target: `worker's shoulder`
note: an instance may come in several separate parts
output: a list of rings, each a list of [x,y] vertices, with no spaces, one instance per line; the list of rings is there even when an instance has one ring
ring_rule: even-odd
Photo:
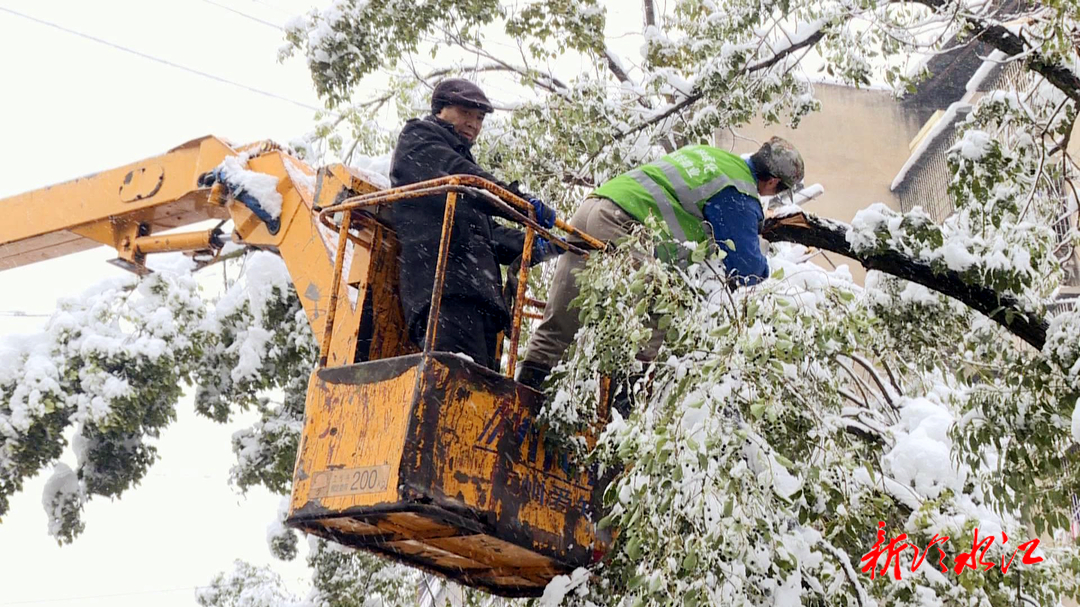
[[[424,118],[412,118],[407,120],[401,131],[400,136],[434,136],[444,139],[448,139],[451,135],[446,128],[435,122]]]
[[[731,208],[732,205],[737,205],[741,208],[752,211],[757,215],[764,216],[762,205],[760,201],[754,197],[740,191],[735,187],[726,187],[715,193],[706,203],[706,209],[712,211],[723,212]]]

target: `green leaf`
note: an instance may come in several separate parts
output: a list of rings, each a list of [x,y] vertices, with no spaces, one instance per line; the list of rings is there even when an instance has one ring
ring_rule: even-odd
[[[681,569],[684,571],[691,571],[697,566],[698,560],[697,552],[692,549],[686,556],[683,560],[681,564]]]
[[[705,259],[708,252],[707,247],[699,245],[691,253],[691,261],[695,263],[701,263]]]

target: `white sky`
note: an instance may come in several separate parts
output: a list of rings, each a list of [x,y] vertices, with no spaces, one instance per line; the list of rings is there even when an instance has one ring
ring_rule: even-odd
[[[12,14],[17,12],[206,73],[318,107],[303,61],[276,62],[276,49],[282,44],[280,31],[222,8],[220,4],[279,25],[309,6],[305,0],[75,0],[0,0],[0,148],[0,198],[150,157],[193,138],[213,134],[239,142],[271,138],[284,142],[313,128],[313,111],[143,58]],[[167,429],[158,443],[161,458],[142,484],[116,501],[94,498],[83,513],[88,529],[72,546],[58,547],[48,533],[40,496],[47,473],[30,480],[0,524],[0,605],[91,606],[194,605],[193,588],[208,583],[217,572],[231,569],[235,557],[259,564],[274,562],[265,545],[265,530],[279,499],[260,489],[241,497],[227,483],[232,432],[251,423],[249,418],[224,427],[195,416],[189,397],[178,406],[178,421]],[[102,249],[1,273],[0,278],[0,335],[35,331],[46,319],[12,317],[8,312],[50,313],[60,296],[77,296],[84,288],[120,271],[103,261],[116,255]],[[303,560],[277,568],[287,580],[307,579]]]

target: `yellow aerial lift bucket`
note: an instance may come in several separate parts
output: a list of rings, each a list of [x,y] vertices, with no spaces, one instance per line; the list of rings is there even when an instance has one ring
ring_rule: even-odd
[[[356,243],[387,242],[387,237],[365,240],[350,233],[357,221],[375,222],[359,210],[407,198],[446,192],[447,201],[426,340],[422,351],[335,367],[325,366],[334,331],[355,331],[355,327],[334,327],[334,313],[346,303],[332,296],[320,364],[310,379],[303,432],[296,463],[288,525],[348,546],[365,549],[503,596],[538,596],[553,577],[594,562],[604,553],[611,539],[594,525],[600,518],[603,485],[590,468],[573,467],[566,456],[549,448],[536,421],[542,395],[511,380],[515,363],[531,244],[536,232],[555,240],[531,218],[516,210],[530,208],[523,200],[489,182],[473,176],[456,176],[360,196],[322,210],[320,218],[339,232],[335,282],[342,276],[347,239]],[[456,198],[461,192],[484,197],[526,226],[526,236],[506,377],[454,354],[432,351]],[[595,249],[602,243],[560,224]],[[383,258],[394,257],[394,247],[381,248]],[[379,264],[379,254],[370,254],[372,268]]]

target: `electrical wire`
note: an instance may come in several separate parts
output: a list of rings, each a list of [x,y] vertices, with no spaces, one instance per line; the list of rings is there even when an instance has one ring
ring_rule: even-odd
[[[1,11],[86,39],[171,67],[210,79],[220,83],[231,85],[257,94],[289,103],[310,110],[318,112],[326,112],[325,108],[320,108],[267,91],[246,85],[218,76],[192,68],[111,42],[82,32],[76,31],[52,22],[34,17],[5,7],[0,7]]]
[[[206,3],[236,14],[255,22],[271,27],[280,31],[285,29],[274,23],[264,20],[228,6],[219,3],[212,0],[202,0]]]

